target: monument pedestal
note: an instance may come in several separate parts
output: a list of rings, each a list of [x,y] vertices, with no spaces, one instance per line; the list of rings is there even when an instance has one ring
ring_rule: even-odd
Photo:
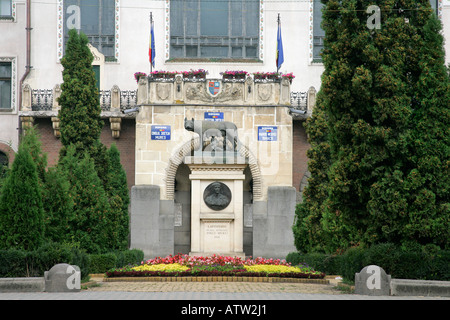
[[[220,255],[245,258],[243,250],[243,182],[245,178],[244,170],[247,165],[243,158],[235,158],[231,161],[215,161],[213,157],[195,157],[185,157],[185,162],[189,167],[191,171],[190,177],[191,183],[191,256],[203,256]]]

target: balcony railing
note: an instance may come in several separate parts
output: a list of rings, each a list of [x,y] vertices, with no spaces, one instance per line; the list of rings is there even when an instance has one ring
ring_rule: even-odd
[[[50,111],[54,109],[54,90],[50,89],[32,89],[31,92],[31,111]],[[135,108],[137,103],[137,90],[125,90],[119,92],[120,96],[120,111]],[[111,95],[112,90],[101,90],[99,95],[99,99],[100,105],[102,111],[111,111],[112,100]]]

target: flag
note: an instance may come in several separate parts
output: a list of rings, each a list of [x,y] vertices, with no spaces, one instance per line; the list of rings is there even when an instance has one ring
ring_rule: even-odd
[[[283,46],[282,44],[281,27],[280,17],[278,15],[278,24],[277,41],[277,45],[276,58],[277,72],[279,68],[280,68],[284,61]]]
[[[156,53],[155,49],[154,30],[153,20],[151,17],[151,28],[149,46],[149,60],[152,66],[154,67],[155,65],[155,59]]]

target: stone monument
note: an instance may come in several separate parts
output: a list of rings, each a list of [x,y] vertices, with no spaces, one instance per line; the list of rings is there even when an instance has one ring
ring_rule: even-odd
[[[172,78],[164,79],[141,77],[138,82],[137,103],[140,111],[136,114],[135,185],[131,190],[130,247],[143,250],[146,259],[173,254],[252,256],[284,259],[289,252],[295,251],[292,229],[295,214],[296,194],[292,184],[293,129],[290,111],[289,80],[261,82],[250,76],[243,80],[230,82],[225,79],[187,79],[181,73]]]
[[[184,161],[192,172],[189,176],[191,183],[191,250],[189,254],[194,256],[223,255],[245,258],[245,254],[243,250],[243,229],[244,209],[243,192],[244,170],[248,164],[237,152],[238,140],[236,125],[230,122],[218,122],[189,120],[185,120],[185,130],[197,132],[200,140],[198,148],[194,150],[194,156],[187,156]],[[207,148],[214,143],[214,148]]]

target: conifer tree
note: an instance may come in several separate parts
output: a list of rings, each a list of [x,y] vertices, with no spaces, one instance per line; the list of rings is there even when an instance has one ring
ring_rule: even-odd
[[[109,161],[109,171],[107,187],[107,192],[109,196],[111,209],[116,211],[116,216],[110,220],[114,220],[114,232],[117,237],[117,249],[124,249],[128,248],[129,220],[128,208],[130,201],[126,174],[120,161],[120,153],[116,145],[113,143],[108,151]]]
[[[71,190],[71,196],[73,200],[73,216],[70,221],[70,237],[80,243],[81,248],[86,250],[91,253],[99,253],[106,252],[113,248],[115,243],[110,232],[110,218],[111,210],[106,193],[103,188],[102,183],[96,172],[93,160],[90,158],[89,153],[85,153],[82,159],[77,155],[75,146],[71,145],[66,149],[66,155],[60,161],[58,165],[70,184]]]
[[[315,185],[308,187],[305,202],[299,206],[298,212],[302,214],[302,218],[314,216],[314,227],[322,231],[325,243],[321,249],[330,252],[356,245],[382,242],[405,243],[416,242],[420,244],[436,243],[442,247],[448,247],[449,218],[448,205],[448,109],[450,104],[448,80],[443,62],[442,37],[439,33],[441,24],[431,13],[429,1],[377,1],[382,17],[381,29],[371,29],[367,27],[367,7],[372,4],[368,1],[345,0],[341,1],[324,1],[323,26],[326,34],[323,58],[325,70],[322,76],[322,84],[315,112],[323,112],[326,120],[326,141],[329,145],[329,162],[323,162],[326,172],[312,170],[312,181],[325,178],[322,184],[326,189],[321,197],[313,196]],[[312,164],[323,156],[328,156],[319,146],[317,138],[312,135]],[[308,242],[295,241],[299,250],[307,250],[315,244]],[[309,131],[314,131],[318,121],[309,123]],[[298,225],[294,230],[298,239],[301,229]],[[317,216],[316,208],[323,211]]]
[[[7,249],[13,248],[27,250],[32,250],[37,249],[43,240],[44,226],[44,213],[36,164],[34,162],[31,155],[31,151],[26,144],[21,143],[10,172],[7,177],[2,189],[0,203],[0,248]]]
[[[99,103],[99,94],[96,83],[94,72],[92,68],[93,56],[88,47],[88,38],[82,33],[78,34],[74,28],[69,31],[69,38],[66,45],[65,54],[61,61],[63,68],[63,83],[61,87],[62,91],[59,99],[59,103],[61,107],[59,114],[60,120],[61,141],[64,147],[68,147],[71,144],[75,145],[77,152],[91,151],[99,139],[102,127],[100,116],[101,111]]]
[[[88,47],[88,39],[86,35],[82,33],[78,34],[76,29],[69,30],[69,38],[67,42],[65,54],[61,61],[63,68],[63,83],[61,87],[62,91],[59,99],[59,103],[61,107],[59,114],[60,120],[61,141],[63,145],[60,152],[60,157],[64,156],[68,146],[72,144],[76,147],[77,154],[83,155],[86,151],[94,161],[97,172],[105,187],[108,173],[108,162],[107,149],[100,141],[100,136],[103,125],[103,122],[100,117],[101,111],[99,99],[99,93],[96,84],[95,74],[92,67],[93,56]]]

